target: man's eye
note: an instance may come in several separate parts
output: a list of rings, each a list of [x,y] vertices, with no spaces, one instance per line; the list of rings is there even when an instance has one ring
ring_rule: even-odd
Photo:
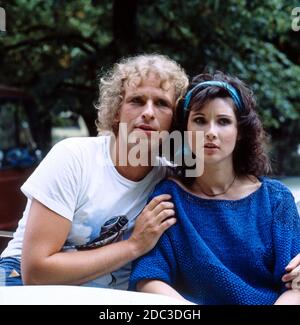
[[[158,107],[159,106],[168,107],[168,103],[166,101],[162,100],[158,100],[156,103]]]
[[[142,104],[143,102],[141,98],[137,97],[133,98],[129,101],[132,103],[137,104]]]

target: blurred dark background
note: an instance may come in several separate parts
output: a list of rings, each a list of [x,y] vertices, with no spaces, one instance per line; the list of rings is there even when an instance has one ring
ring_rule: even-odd
[[[299,19],[291,14],[294,7],[300,7],[299,1],[269,0],[230,0],[226,1],[212,0],[163,0],[159,1],[141,0],[71,0],[14,0],[0,1],[0,7],[4,8],[6,13],[6,32],[0,33],[0,84],[20,88],[32,98],[34,103],[29,110],[29,120],[36,145],[46,153],[51,146],[51,130],[54,123],[60,124],[61,112],[70,111],[81,116],[85,122],[91,135],[96,135],[95,119],[96,115],[93,105],[97,98],[99,76],[109,67],[121,57],[139,53],[156,52],[166,54],[179,62],[191,76],[204,71],[222,70],[227,73],[236,75],[250,84],[256,95],[259,106],[259,111],[267,131],[270,135],[270,151],[276,175],[300,175],[300,31],[293,31],[292,25],[293,19]],[[7,127],[2,123],[1,138],[7,131]],[[299,23],[295,20],[294,25]]]

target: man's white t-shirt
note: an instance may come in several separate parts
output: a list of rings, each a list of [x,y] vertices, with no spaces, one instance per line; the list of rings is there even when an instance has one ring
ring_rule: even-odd
[[[136,217],[140,214],[147,202],[147,198],[153,190],[156,184],[166,176],[166,168],[162,166],[156,166],[141,181],[135,182],[127,179],[120,175],[113,165],[110,153],[110,136],[101,136],[97,137],[77,138],[69,138],[56,144],[24,184],[21,189],[28,199],[24,213],[12,240],[0,257],[7,257],[11,256],[20,257],[26,223],[32,200],[34,198],[53,211],[72,222],[72,226],[63,250],[77,249],[81,245],[93,242],[100,234],[106,239],[102,241],[104,243],[128,238],[132,230]],[[127,289],[130,270],[130,263],[119,270],[96,279],[86,284],[90,286],[106,287],[110,288]],[[117,225],[120,218],[125,220],[126,225]],[[116,226],[117,233],[112,233]]]

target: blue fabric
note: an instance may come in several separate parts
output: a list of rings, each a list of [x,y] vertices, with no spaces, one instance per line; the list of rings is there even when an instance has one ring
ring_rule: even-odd
[[[284,285],[281,280],[286,265],[300,250],[300,219],[292,195],[284,185],[277,181],[266,178],[260,178],[262,184],[258,190],[246,197],[239,200],[209,200],[200,198],[185,191],[173,181],[166,180],[157,185],[152,197],[165,193],[171,194],[176,209],[177,223],[165,232],[158,242],[157,246],[146,255],[138,259],[133,265],[129,289],[134,290],[138,281],[145,279],[156,279],[164,281],[180,292],[185,298],[198,304],[272,304],[284,290]]]
[[[210,80],[212,81],[206,81],[199,83],[194,87],[186,94],[183,107],[184,111],[187,111],[190,101],[194,91],[197,89],[204,89],[210,86],[214,86],[222,88],[228,91],[238,110],[243,111],[244,107],[243,102],[240,96],[237,91],[233,86],[226,82],[218,81]]]
[[[5,258],[0,258],[0,286],[22,286],[23,284],[21,276],[21,266],[20,259],[11,257],[7,257]]]

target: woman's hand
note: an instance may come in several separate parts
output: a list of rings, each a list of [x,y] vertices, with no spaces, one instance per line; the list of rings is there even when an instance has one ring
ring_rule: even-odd
[[[171,199],[171,196],[167,194],[162,194],[152,199],[137,218],[133,232],[130,238],[128,239],[134,246],[138,256],[143,255],[149,251],[154,247],[161,236],[168,228],[175,224],[176,220],[174,216],[175,214],[174,207],[174,203],[167,201]]]
[[[297,256],[292,259],[286,267],[286,269],[287,273],[282,277],[282,281],[285,282],[285,286],[289,289],[296,289],[300,290],[300,254],[297,255]]]

